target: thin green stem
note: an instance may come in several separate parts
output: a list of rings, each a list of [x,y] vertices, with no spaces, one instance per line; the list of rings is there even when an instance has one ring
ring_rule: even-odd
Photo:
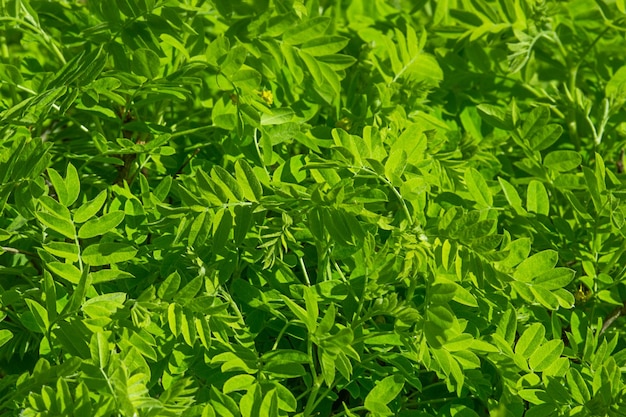
[[[366,317],[361,317],[364,304],[365,296],[367,288],[369,272],[366,266],[364,277],[364,281],[363,290],[360,297],[358,297],[358,303],[357,310],[351,323],[350,328],[354,329],[369,319],[369,315],[364,316]]]
[[[577,98],[577,79],[578,71],[587,56],[603,36],[612,28],[606,27],[603,31],[602,30],[580,55],[578,59],[575,63],[568,63],[570,70],[568,76],[568,97],[570,102],[568,108],[567,124],[570,136],[574,142],[577,151],[581,150],[581,143],[579,135],[579,131],[576,120]],[[560,50],[565,60],[568,61],[568,53],[557,36],[556,40]],[[593,125],[592,129],[594,132],[594,140],[597,145],[598,143],[598,135]],[[602,134],[604,129],[602,125]]]
[[[275,342],[273,346],[272,350],[276,350],[278,347],[278,345],[284,334],[290,325],[294,324],[293,323],[292,321],[288,321],[283,327],[276,338]]]
[[[87,127],[82,124],[77,120],[71,116],[67,114],[64,114],[63,117],[64,117],[76,124],[81,130],[87,133],[90,133],[90,131]],[[33,90],[28,88],[21,85],[16,85],[17,89],[21,90],[33,95],[37,95],[38,93]],[[51,104],[52,108],[56,111],[60,111],[60,106],[54,103]]]
[[[363,406],[359,406],[346,410],[345,410],[333,415],[332,417],[342,417],[348,414],[349,413],[351,413],[359,411],[364,411],[367,409]]]
[[[304,261],[302,257],[299,257],[299,262],[300,266],[302,269],[305,279],[306,282],[308,286],[311,286],[311,282],[305,266]]]
[[[230,305],[233,310],[237,316],[239,323],[245,326],[245,320],[240,310],[235,301],[226,290],[224,290],[220,292],[220,294]]]
[[[311,370],[312,379],[313,385],[310,391],[309,397],[308,397],[303,414],[303,417],[308,417],[312,415],[313,410],[314,410],[318,392],[321,386],[321,382],[320,377],[317,373],[315,366],[315,361],[314,357],[312,336],[313,335],[309,334],[307,340],[307,352],[309,359],[309,366]]]
[[[595,46],[600,40],[611,28],[610,26],[606,26],[604,30],[599,33],[596,37],[580,55],[580,57],[578,61],[575,63],[576,72],[580,66],[589,53]]]
[[[42,30],[36,26],[22,19],[8,16],[0,17],[0,22],[7,21],[15,22],[19,25],[27,28],[36,33],[40,34],[44,40],[49,41],[49,37]],[[66,63],[65,59],[56,46],[57,45],[51,45],[47,43],[43,45],[56,55],[61,61],[64,65]]]
[[[400,193],[392,183],[388,179],[369,168],[364,166],[360,167],[356,167],[352,166],[351,168],[355,169],[359,169],[364,171],[373,176],[382,182],[389,187],[400,203],[405,216],[411,227],[414,226],[414,221],[412,217],[404,199]]]
[[[261,152],[258,139],[258,129],[255,128],[253,133],[253,137],[256,151],[262,166],[267,175],[269,176],[269,171],[268,171],[266,166],[265,165],[264,158]]]
[[[354,339],[352,343],[353,344],[357,344],[362,342],[373,337],[377,337],[387,335],[391,335],[398,334],[394,331],[377,331],[379,332],[367,334],[360,337]],[[370,318],[372,317],[368,317],[368,321]]]
[[[22,254],[33,257],[37,257],[38,255],[32,252],[31,252],[16,248],[4,246],[0,246],[0,250],[6,252],[16,254]]]
[[[419,407],[424,405],[428,405],[444,403],[453,401],[458,400],[458,397],[454,396],[456,397],[448,397],[440,398],[429,400],[420,401],[415,404],[415,407]],[[469,396],[464,397],[464,399],[471,399],[476,397],[472,395],[467,395]]]
[[[313,407],[315,409],[324,399],[328,397],[328,396],[336,386],[336,382],[333,382],[330,387],[326,387],[323,392],[319,395]]]
[[[189,129],[172,133],[171,138],[172,139],[182,136],[193,134],[209,130],[216,129],[216,127],[212,125],[206,125],[208,126],[203,126]],[[211,144],[206,144],[207,146]]]

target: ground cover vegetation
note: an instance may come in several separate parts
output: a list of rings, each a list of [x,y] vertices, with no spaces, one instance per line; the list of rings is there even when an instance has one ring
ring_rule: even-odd
[[[626,6],[624,0],[533,1],[529,0],[141,0],[71,1],[1,0],[0,13],[0,414],[27,416],[390,416],[525,417],[626,415],[624,302],[626,295],[625,182],[623,152],[626,136]]]

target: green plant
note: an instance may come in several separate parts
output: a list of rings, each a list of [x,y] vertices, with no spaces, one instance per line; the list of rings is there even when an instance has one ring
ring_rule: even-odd
[[[626,312],[623,155],[626,87],[625,1],[499,1],[161,0],[72,1],[0,0],[0,373],[1,413],[25,416],[481,416],[618,416],[626,414],[625,343],[620,317]]]

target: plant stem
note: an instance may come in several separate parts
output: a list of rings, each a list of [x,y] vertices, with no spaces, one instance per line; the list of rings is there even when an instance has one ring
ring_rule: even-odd
[[[336,414],[335,414],[331,417],[341,417],[345,416],[349,412],[351,413],[357,411],[363,411],[367,409],[363,406],[356,406],[358,407],[354,407],[348,410],[345,410]]]
[[[304,263],[304,261],[302,257],[299,257],[299,263],[303,271],[303,272],[305,279],[306,282],[308,286],[311,286],[311,282],[307,272],[306,267]]]
[[[37,254],[31,252],[16,248],[11,247],[1,246],[0,249],[1,251],[17,254],[22,254],[33,257],[37,257]]]
[[[307,339],[307,352],[310,359],[309,362],[309,366],[311,370],[312,381],[313,385],[310,391],[310,394],[306,403],[305,408],[303,413],[303,417],[310,417],[315,407],[318,392],[321,386],[321,382],[320,377],[317,373],[315,366],[313,347],[312,334],[309,333]]]
[[[171,139],[177,138],[178,137],[197,133],[209,130],[216,129],[216,127],[212,125],[206,125],[208,126],[203,126],[195,128],[193,128],[181,131],[177,131],[171,134]]]
[[[388,186],[394,194],[400,203],[405,216],[411,227],[414,225],[414,221],[412,217],[404,199],[400,193],[390,181],[386,178],[367,167],[363,166],[364,167],[350,167],[354,169],[359,169],[365,171],[370,174],[374,176]]]

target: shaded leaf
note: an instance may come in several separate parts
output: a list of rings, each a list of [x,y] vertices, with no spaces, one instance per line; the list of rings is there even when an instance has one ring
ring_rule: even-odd
[[[133,52],[132,68],[133,72],[149,79],[154,79],[159,75],[160,69],[160,60],[157,54],[151,50],[146,48],[139,48]]]

